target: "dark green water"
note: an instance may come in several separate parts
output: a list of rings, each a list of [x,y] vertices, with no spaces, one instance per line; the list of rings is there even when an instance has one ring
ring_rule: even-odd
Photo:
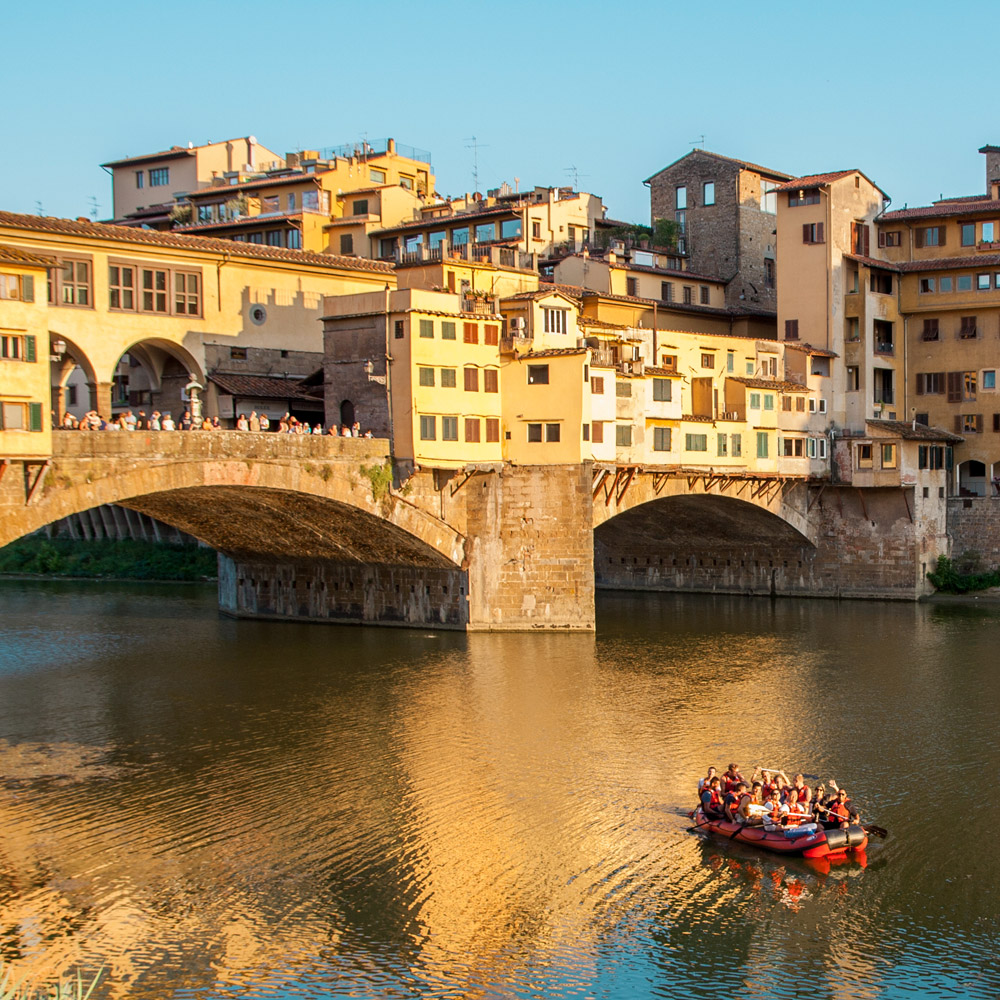
[[[97,995],[145,998],[417,997],[942,997],[993,998],[1000,994],[996,777],[1000,772],[1000,608],[638,595],[601,597],[597,636],[477,635],[235,622],[217,616],[212,588],[9,582],[0,585],[0,953],[12,969],[39,978],[66,967],[105,968]],[[762,855],[685,832],[696,780],[708,765],[732,761],[835,777],[891,836],[870,846],[866,862],[823,867]]]

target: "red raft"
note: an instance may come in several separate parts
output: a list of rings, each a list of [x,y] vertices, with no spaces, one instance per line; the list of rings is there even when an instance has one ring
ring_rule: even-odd
[[[820,828],[812,832],[804,832],[797,835],[794,827],[778,832],[769,832],[758,826],[745,826],[728,821],[708,818],[699,807],[694,814],[695,827],[718,835],[736,842],[747,844],[780,854],[812,858],[820,858],[852,852],[865,852],[868,842],[867,832],[859,825],[851,825],[845,829],[838,828],[827,830]]]

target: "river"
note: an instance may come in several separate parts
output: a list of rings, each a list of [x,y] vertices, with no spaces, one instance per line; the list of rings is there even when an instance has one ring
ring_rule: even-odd
[[[992,834],[1000,825],[992,782],[1000,773],[1000,606],[952,606],[665,595],[601,594],[596,635],[487,635],[231,621],[216,613],[213,588],[4,581],[0,593],[0,955],[10,970],[40,980],[63,969],[102,970],[95,998],[473,997],[477,998],[794,996],[872,998],[997,997],[1000,865]],[[873,841],[865,859],[827,867],[764,855],[687,832],[695,782],[708,765],[797,769],[839,781],[889,837]]]

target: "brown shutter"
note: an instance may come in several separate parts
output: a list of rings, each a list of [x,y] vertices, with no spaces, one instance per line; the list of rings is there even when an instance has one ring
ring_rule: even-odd
[[[938,246],[945,246],[946,242],[946,238],[947,228],[945,225],[941,225],[938,227]]]
[[[955,431],[956,434],[962,434],[962,419],[961,415],[955,415],[954,421]]]
[[[947,398],[948,402],[956,402],[961,401],[962,397],[963,377],[963,372],[947,372]]]
[[[880,248],[886,246],[886,237],[884,232],[880,231],[878,235],[878,245]]]
[[[925,375],[919,372],[916,376],[916,395],[923,395],[925,391]]]
[[[925,230],[922,228],[917,228],[914,233],[914,242],[916,248],[924,248]]]
[[[816,243],[824,243],[824,224],[821,222],[816,225]]]
[[[976,414],[975,417],[975,431],[981,433],[983,429],[983,414]]]
[[[810,224],[803,224],[802,231],[803,229],[803,242],[807,243],[811,242],[810,237]]]
[[[863,256],[870,256],[870,232],[868,224],[864,224],[862,227],[863,243]]]

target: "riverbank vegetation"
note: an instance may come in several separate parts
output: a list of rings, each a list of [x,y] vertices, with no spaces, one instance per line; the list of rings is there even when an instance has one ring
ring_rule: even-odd
[[[929,580],[938,591],[950,594],[962,594],[985,590],[1000,586],[1000,570],[983,570],[981,557],[978,552],[969,551],[961,554],[953,560],[943,555],[938,558],[936,569],[927,574]]]
[[[191,544],[169,544],[132,540],[48,538],[43,535],[32,535],[18,540],[0,549],[0,575],[36,575],[67,578],[105,579],[156,581],[199,581],[214,580],[217,575],[217,556],[213,549]]]

